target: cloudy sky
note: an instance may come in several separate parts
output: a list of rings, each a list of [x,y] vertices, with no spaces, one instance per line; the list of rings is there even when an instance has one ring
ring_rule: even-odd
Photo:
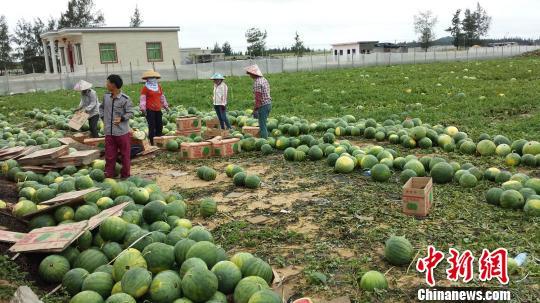
[[[389,42],[411,40],[415,39],[412,23],[413,15],[421,10],[432,10],[439,20],[436,32],[438,37],[446,36],[444,29],[448,27],[453,13],[458,8],[475,8],[477,1],[457,0],[447,1],[425,0],[374,0],[370,1],[350,0],[213,0],[152,0],[148,1],[104,0],[94,0],[97,8],[101,9],[105,16],[107,26],[127,26],[134,9],[137,4],[142,12],[145,26],[180,26],[180,47],[208,47],[217,42],[229,41],[235,50],[243,50],[246,46],[244,35],[247,28],[256,27],[268,30],[267,45],[271,47],[291,46],[296,30],[300,33],[307,46],[318,48],[328,48],[331,43],[365,40],[376,40]],[[540,0],[482,0],[481,4],[493,18],[489,37],[518,36],[540,38]],[[67,7],[68,0],[17,0],[2,8],[1,14],[6,14],[11,29],[22,16],[26,19],[56,17]]]

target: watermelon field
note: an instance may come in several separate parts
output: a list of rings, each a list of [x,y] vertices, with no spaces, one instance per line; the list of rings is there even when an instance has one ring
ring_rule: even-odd
[[[75,223],[121,203],[129,203],[121,217],[109,217],[99,228],[85,234],[61,254],[23,254],[13,260],[7,244],[0,242],[0,302],[8,302],[19,285],[30,285],[44,302],[230,302],[241,303],[286,302],[291,298],[309,297],[315,302],[415,302],[417,289],[426,286],[424,274],[416,272],[416,259],[425,257],[428,244],[446,253],[450,247],[480,256],[483,250],[508,249],[510,284],[502,287],[497,280],[482,282],[475,276],[469,283],[447,281],[444,262],[434,270],[438,286],[492,287],[511,291],[513,302],[538,302],[540,287],[540,57],[530,56],[490,61],[388,66],[268,75],[274,103],[269,122],[271,137],[266,140],[240,133],[242,126],[256,126],[256,120],[251,118],[251,80],[245,76],[226,79],[230,90],[229,116],[236,130],[231,134],[240,139],[235,156],[190,161],[181,159],[177,147],[183,142],[201,141],[199,137],[181,137],[170,141],[153,157],[134,160],[130,180],[104,179],[102,159],[82,167],[69,167],[54,173],[37,173],[23,170],[15,160],[3,161],[0,182],[2,228],[21,232],[36,227]],[[23,145],[54,147],[58,138],[72,134],[65,126],[79,100],[75,91],[54,91],[0,97],[0,147]],[[211,112],[212,81],[199,80],[162,83],[173,110],[164,116],[166,132],[175,134],[174,118],[188,113],[201,116],[204,122],[215,115]],[[402,213],[402,186],[411,177],[431,176],[434,183],[432,212],[423,219]],[[17,219],[38,208],[37,204],[61,193],[95,186],[101,188],[78,207],[59,209],[53,215],[36,217],[26,224]],[[137,115],[130,127],[145,133],[144,117]],[[122,90],[134,100],[138,99],[139,84]],[[527,252],[526,262],[517,266],[514,256]],[[59,284],[63,287],[49,294]]]

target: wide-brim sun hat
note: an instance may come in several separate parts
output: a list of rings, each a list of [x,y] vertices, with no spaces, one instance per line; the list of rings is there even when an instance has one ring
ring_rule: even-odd
[[[149,70],[145,72],[144,72],[142,76],[142,79],[155,78],[159,79],[160,77],[161,79],[161,75],[157,72],[153,70]]]
[[[245,68],[246,73],[254,75],[260,77],[264,76],[263,75],[258,65],[254,64],[254,65],[249,66]]]
[[[218,73],[214,73],[210,78],[210,80],[224,80],[225,78],[222,74]]]
[[[81,80],[75,84],[74,89],[74,90],[78,91],[82,91],[90,89],[93,85],[90,83],[84,80]]]

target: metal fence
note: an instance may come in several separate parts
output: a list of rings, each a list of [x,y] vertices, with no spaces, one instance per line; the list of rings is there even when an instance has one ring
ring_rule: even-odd
[[[177,65],[171,64],[172,68],[158,70],[162,76],[163,81],[172,81],[192,79],[206,79],[216,72],[229,76],[240,76],[245,75],[244,68],[249,65],[255,63],[259,65],[263,73],[276,73],[310,71],[314,71],[330,69],[407,64],[417,64],[439,62],[464,61],[472,61],[511,57],[527,52],[540,49],[540,46],[505,46],[503,47],[486,47],[470,48],[466,50],[441,50],[434,49],[426,52],[416,49],[412,49],[407,53],[385,53],[377,52],[368,54],[348,55],[336,56],[330,53],[307,53],[300,57],[265,58],[252,60],[226,61],[185,65]],[[41,91],[49,91],[61,89],[70,89],[77,81],[84,79],[98,86],[104,85],[108,73],[115,73],[121,75],[126,83],[138,83],[143,70],[135,69],[130,64],[117,70],[110,69],[102,71],[87,71],[80,73],[33,74],[18,76],[0,76],[0,95]]]

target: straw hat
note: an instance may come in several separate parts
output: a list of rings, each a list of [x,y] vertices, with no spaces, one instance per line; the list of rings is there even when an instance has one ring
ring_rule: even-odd
[[[157,78],[157,79],[161,78],[161,75],[157,72],[153,70],[149,70],[145,72],[144,72],[142,76],[142,79],[153,78]]]
[[[254,75],[260,77],[264,76],[263,75],[258,65],[254,64],[254,65],[249,66],[245,68],[246,72],[246,73]]]
[[[92,88],[92,84],[84,80],[81,80],[75,84],[74,89],[74,90],[79,91],[87,90],[91,88]]]
[[[225,78],[222,74],[218,73],[215,73],[211,76],[210,80],[224,80]]]

